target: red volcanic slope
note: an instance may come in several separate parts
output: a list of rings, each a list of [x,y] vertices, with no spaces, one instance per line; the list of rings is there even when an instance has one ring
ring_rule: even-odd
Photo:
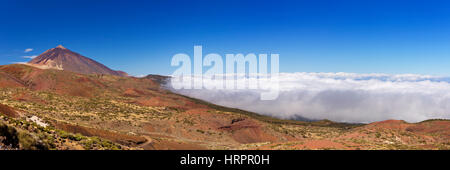
[[[29,65],[36,66],[42,68],[48,68],[71,71],[77,73],[88,74],[106,74],[120,76],[128,76],[125,72],[113,70],[107,67],[102,64],[91,59],[69,50],[60,45],[55,48],[50,49],[28,62]]]

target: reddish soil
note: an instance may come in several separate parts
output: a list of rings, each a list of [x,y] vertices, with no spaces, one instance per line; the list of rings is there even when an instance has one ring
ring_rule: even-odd
[[[402,120],[384,120],[386,121],[382,121],[371,123],[365,126],[365,128],[376,128],[393,129],[399,129],[403,130],[410,126],[411,125]]]
[[[8,88],[24,87],[25,83],[18,79],[5,73],[1,72],[0,73],[0,88]]]
[[[309,140],[307,141],[306,141],[302,144],[300,144],[293,147],[300,149],[349,149],[343,145],[339,143],[327,140]]]
[[[260,124],[250,119],[239,118],[237,119],[233,119],[230,123],[229,125],[223,126],[218,128],[218,129],[228,131],[232,133],[232,138],[237,141],[237,142],[246,144],[247,143],[268,142],[274,142],[279,140],[274,136],[270,134],[265,132]]]
[[[22,101],[32,102],[37,103],[44,104],[48,103],[46,101],[41,99],[37,97],[32,96],[31,94],[26,92],[24,92],[20,93],[14,94],[12,98],[13,100]]]
[[[154,140],[153,142],[143,147],[144,149],[149,150],[205,150],[208,149],[204,147],[197,144],[192,143],[180,142],[168,140]]]
[[[16,118],[20,117],[20,115],[12,108],[6,105],[0,104],[0,113],[5,115],[9,117]]]
[[[443,136],[444,138],[445,139],[450,141],[450,121],[444,121],[446,120],[439,121],[441,120],[437,120],[433,121],[430,121],[418,123],[406,128],[406,131],[423,134],[435,134]]]
[[[65,123],[59,123],[55,122],[54,125],[56,128],[73,133],[79,133],[86,136],[97,136],[106,139],[128,146],[136,146],[140,144],[144,143],[147,141],[144,137],[124,134],[113,132],[105,130],[90,128],[77,125],[73,125]]]

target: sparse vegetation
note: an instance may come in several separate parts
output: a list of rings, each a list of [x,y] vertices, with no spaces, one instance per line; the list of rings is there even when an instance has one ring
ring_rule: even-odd
[[[327,120],[310,122],[289,120],[282,120],[237,109],[219,106],[200,100],[176,94],[160,88],[158,84],[147,78],[129,78],[106,75],[83,75],[57,70],[44,70],[31,79],[24,79],[36,70],[28,66],[15,65],[11,66],[0,66],[0,71],[19,80],[24,86],[4,87],[0,88],[0,148],[7,149],[86,149],[90,150],[107,149],[184,149],[188,148],[203,149],[431,149],[450,149],[448,120],[430,120],[412,124],[404,122],[390,122],[394,125],[375,124],[371,125],[338,123]],[[33,121],[26,119],[32,116],[39,117],[48,126],[44,127]]]

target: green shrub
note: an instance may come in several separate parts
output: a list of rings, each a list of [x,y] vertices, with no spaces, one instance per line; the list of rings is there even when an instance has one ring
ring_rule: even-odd
[[[2,142],[6,145],[10,145],[14,148],[18,148],[19,146],[19,141],[18,134],[17,130],[13,127],[8,126],[4,124],[0,124],[0,136],[4,136],[5,138]]]

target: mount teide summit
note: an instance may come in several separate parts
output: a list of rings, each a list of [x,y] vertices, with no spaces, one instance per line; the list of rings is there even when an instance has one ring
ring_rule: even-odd
[[[127,76],[126,72],[112,70],[104,65],[91,59],[74,52],[67,49],[61,45],[60,45],[55,48],[50,49],[41,54],[27,63],[29,65],[44,69],[52,69],[65,70],[85,74],[106,74],[120,76]]]

